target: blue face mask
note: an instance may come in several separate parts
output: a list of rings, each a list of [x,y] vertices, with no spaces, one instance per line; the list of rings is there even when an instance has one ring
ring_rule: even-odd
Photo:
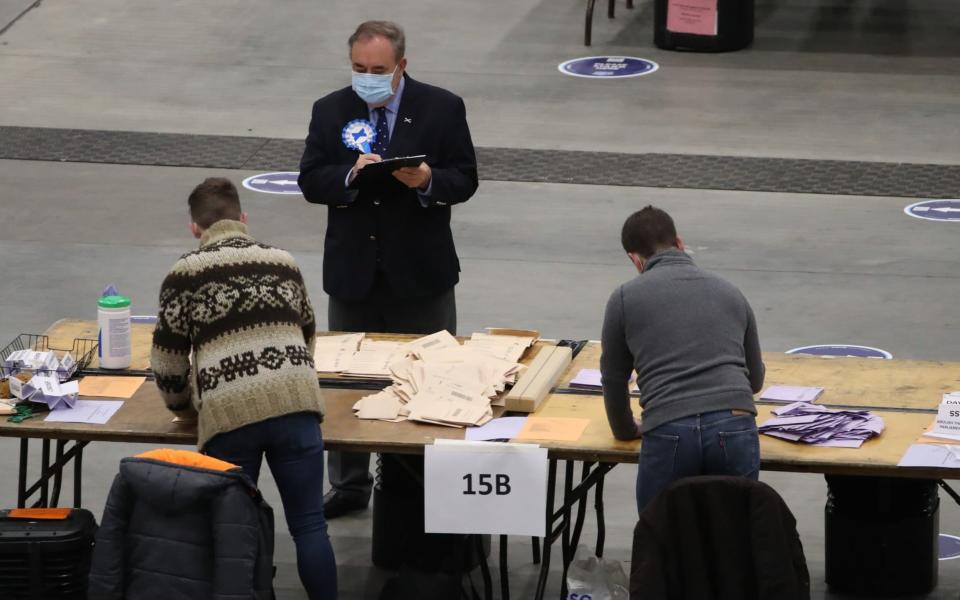
[[[381,104],[387,101],[394,93],[392,82],[396,70],[388,74],[373,74],[352,72],[352,89],[367,103],[373,105]]]

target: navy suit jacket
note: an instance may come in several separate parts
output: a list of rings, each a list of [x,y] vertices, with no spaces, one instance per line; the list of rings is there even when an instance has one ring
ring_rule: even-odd
[[[451,205],[469,200],[478,186],[476,159],[462,99],[446,90],[418,82],[407,75],[392,135],[384,158],[424,154],[432,172],[432,193],[422,201],[417,192],[389,176],[359,189],[346,189],[345,180],[359,153],[344,146],[341,129],[352,119],[369,119],[369,108],[349,86],[316,100],[301,162],[298,183],[307,201],[328,206],[328,221],[324,247],[323,277],[324,291],[342,301],[359,301],[369,297],[379,268],[394,299],[412,299],[434,295],[452,288],[459,280],[459,264],[450,227]]]

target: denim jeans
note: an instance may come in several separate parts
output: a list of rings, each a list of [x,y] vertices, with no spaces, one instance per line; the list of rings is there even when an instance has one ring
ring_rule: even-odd
[[[636,489],[638,513],[658,494],[671,483],[681,478],[700,475],[727,475],[744,476],[757,481],[759,472],[759,438],[754,416],[737,411],[724,410],[684,417],[661,425],[643,434],[642,438]]]
[[[295,542],[299,576],[310,600],[335,600],[337,596],[336,564],[323,512],[323,477],[324,460],[322,436],[317,416],[312,413],[295,413],[248,425],[213,437],[203,449],[206,454],[239,465],[256,484],[264,454],[280,493],[289,530]]]

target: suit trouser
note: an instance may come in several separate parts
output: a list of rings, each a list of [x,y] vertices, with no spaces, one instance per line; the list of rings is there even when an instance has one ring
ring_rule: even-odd
[[[330,296],[328,306],[328,329],[333,331],[429,334],[444,329],[456,335],[456,308],[454,287],[433,296],[411,300],[398,300],[390,298],[389,293],[378,293],[380,286],[376,286],[369,299],[357,302],[345,302]],[[370,453],[328,451],[328,472],[332,488],[339,493],[354,497],[365,503],[371,495],[373,480],[370,474]]]

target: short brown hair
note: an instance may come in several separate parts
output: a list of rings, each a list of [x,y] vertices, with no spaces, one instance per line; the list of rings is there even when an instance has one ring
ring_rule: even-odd
[[[188,204],[192,221],[206,230],[217,221],[226,219],[239,220],[242,212],[237,189],[231,181],[225,178],[217,177],[212,177],[206,179],[194,188],[188,198]]]
[[[630,215],[624,223],[621,234],[621,240],[624,250],[628,253],[635,253],[646,259],[660,250],[673,246],[678,236],[671,216],[661,209],[649,205],[644,208]]]
[[[348,47],[351,51],[355,43],[361,40],[367,40],[373,37],[380,36],[385,38],[390,41],[393,47],[395,56],[395,61],[398,62],[405,56],[405,37],[403,29],[394,22],[386,21],[367,21],[360,24],[348,40]]]

